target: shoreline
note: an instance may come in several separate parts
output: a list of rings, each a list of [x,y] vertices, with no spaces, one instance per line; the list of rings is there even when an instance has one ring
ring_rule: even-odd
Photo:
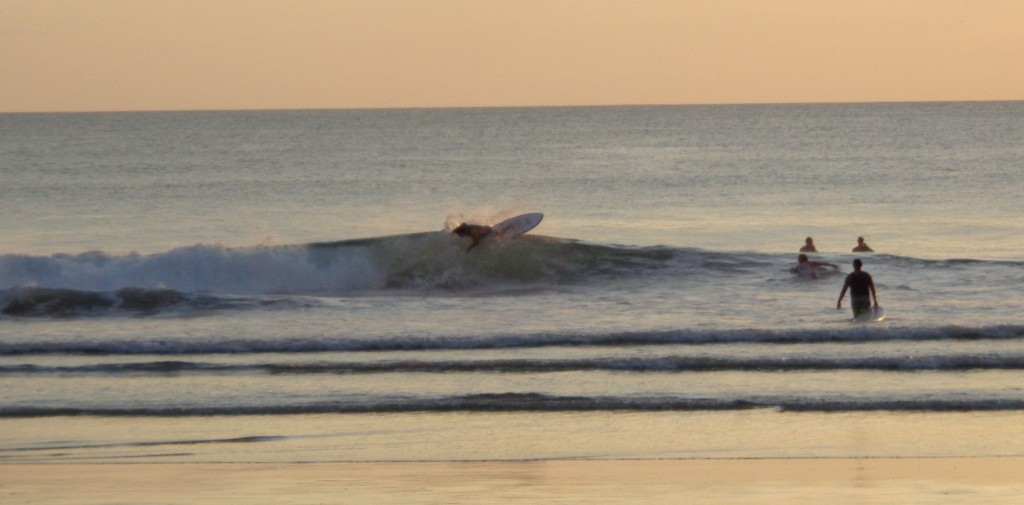
[[[9,504],[79,504],[160,502],[197,504],[264,503],[493,503],[663,503],[675,499],[699,499],[706,503],[820,503],[824,497],[831,503],[905,503],[911,498],[923,503],[1017,503],[1024,492],[1024,456],[967,457],[683,459],[480,461],[440,462],[180,463],[0,463],[0,501]]]

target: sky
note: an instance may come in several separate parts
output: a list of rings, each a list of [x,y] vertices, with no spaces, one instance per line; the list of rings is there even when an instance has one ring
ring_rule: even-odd
[[[1024,0],[0,0],[0,112],[451,107],[998,100],[1024,100]]]

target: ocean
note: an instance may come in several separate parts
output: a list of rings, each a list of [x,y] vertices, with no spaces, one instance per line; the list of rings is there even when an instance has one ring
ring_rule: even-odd
[[[621,459],[1024,456],[1024,219],[1024,102],[923,103],[456,109],[162,112],[0,115],[0,463],[129,462],[506,461]],[[847,297],[839,311],[835,302],[855,257],[873,277],[886,320],[854,324]],[[540,226],[519,238],[475,247],[449,231],[462,222],[490,224],[527,211],[545,214]],[[839,265],[810,280],[790,273],[806,236],[818,245],[810,259]],[[875,252],[850,252],[862,236]]]

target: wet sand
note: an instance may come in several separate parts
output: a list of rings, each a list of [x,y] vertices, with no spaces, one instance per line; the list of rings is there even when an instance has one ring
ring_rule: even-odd
[[[0,464],[0,504],[113,504],[117,503],[190,504],[383,504],[640,503],[759,503],[764,504],[1019,503],[1024,495],[1024,457],[978,458],[893,458],[623,460],[557,460],[514,462],[446,462],[227,464],[187,463],[149,464]]]

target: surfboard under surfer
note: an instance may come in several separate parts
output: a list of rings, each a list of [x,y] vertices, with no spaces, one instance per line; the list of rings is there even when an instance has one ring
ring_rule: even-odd
[[[840,310],[842,301],[848,289],[850,290],[852,311],[855,318],[863,314],[870,312],[872,306],[870,301],[874,300],[874,307],[878,308],[877,294],[873,280],[870,274],[862,270],[862,261],[858,258],[853,261],[854,272],[850,273],[846,278],[837,302],[837,310]]]
[[[456,235],[462,237],[469,237],[473,240],[471,244],[466,250],[467,252],[481,243],[481,241],[491,233],[492,229],[491,226],[462,223],[451,231]]]

